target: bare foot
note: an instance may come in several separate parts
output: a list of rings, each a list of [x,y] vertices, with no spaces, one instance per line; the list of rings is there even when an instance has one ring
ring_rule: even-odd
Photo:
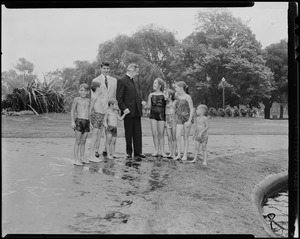
[[[113,159],[115,158],[111,155],[107,155],[107,158],[109,159]]]
[[[185,156],[184,155],[181,159],[181,161],[187,161],[187,157]]]
[[[180,160],[181,158],[181,156],[176,156],[176,157],[172,159],[174,160]]]
[[[204,163],[202,164],[207,166],[207,162],[202,162]]]
[[[187,161],[190,163],[195,163],[196,161],[196,159],[191,160],[193,161]]]
[[[169,156],[164,153],[165,154],[162,154],[163,159],[164,158],[168,158]]]
[[[74,165],[78,166],[82,166],[84,165],[80,162],[75,161],[74,164]]]
[[[95,157],[92,157],[88,160],[91,162],[101,162],[102,160],[103,159],[99,159]]]
[[[90,163],[89,160],[83,159],[81,159],[81,163],[89,164]]]
[[[158,153],[156,152],[152,154],[153,157],[157,157],[158,155]]]

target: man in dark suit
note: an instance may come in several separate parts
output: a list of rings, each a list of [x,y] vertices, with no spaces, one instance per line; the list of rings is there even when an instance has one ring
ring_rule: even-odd
[[[141,126],[142,106],[147,103],[141,99],[137,86],[133,79],[138,75],[139,71],[139,65],[132,63],[128,65],[126,75],[122,78],[118,80],[117,85],[117,99],[119,107],[122,113],[124,112],[128,112],[124,119],[124,127],[125,131],[126,147],[127,159],[132,159],[132,154],[134,150],[134,156],[136,160],[140,160],[145,157],[142,153],[142,131]]]

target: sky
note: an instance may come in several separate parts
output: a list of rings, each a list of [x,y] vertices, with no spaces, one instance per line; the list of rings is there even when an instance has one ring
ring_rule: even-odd
[[[85,60],[90,62],[95,61],[99,44],[112,39],[120,34],[125,34],[129,36],[137,32],[139,28],[150,24],[154,24],[167,30],[175,32],[177,40],[182,40],[189,35],[195,30],[195,15],[200,8],[127,8],[75,9],[7,9],[2,4],[1,9],[2,13],[1,20],[2,29],[1,40],[2,43],[1,48],[1,72],[14,68],[19,58],[24,57],[34,65],[34,72],[41,80],[44,73],[67,67],[74,67],[74,61],[79,60]],[[254,6],[249,8],[228,8],[235,17],[240,17],[243,21],[250,20],[248,25],[260,43],[264,47],[288,38],[288,31],[287,18],[288,2],[256,2]]]

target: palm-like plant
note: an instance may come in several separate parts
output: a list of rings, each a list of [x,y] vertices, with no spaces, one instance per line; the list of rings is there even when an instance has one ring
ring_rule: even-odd
[[[65,110],[64,105],[73,97],[75,92],[70,91],[59,79],[55,78],[48,78],[44,77],[44,81],[40,82],[33,80],[29,82],[24,81],[22,87],[15,85],[12,81],[11,85],[14,89],[12,96],[7,95],[7,99],[6,106],[10,104],[12,109],[20,111],[21,110],[32,109],[39,113],[57,112],[64,112]]]

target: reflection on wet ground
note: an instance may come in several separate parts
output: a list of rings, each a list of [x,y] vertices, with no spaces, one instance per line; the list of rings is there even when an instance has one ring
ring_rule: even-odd
[[[15,172],[14,179],[10,179],[2,195],[4,199],[4,205],[7,210],[3,213],[5,220],[4,225],[8,227],[6,231],[17,233],[114,233],[127,231],[119,225],[130,223],[136,228],[137,222],[141,224],[140,233],[147,233],[149,226],[147,213],[151,214],[153,208],[157,203],[153,193],[165,186],[172,172],[178,167],[176,162],[159,158],[154,158],[149,156],[141,162],[121,158],[114,160],[106,159],[99,163],[84,164],[84,166],[73,166],[66,159],[56,157],[48,161],[34,159],[27,166],[26,171]],[[9,226],[10,221],[21,221],[25,215],[33,215],[27,224],[26,220],[19,224],[17,231]],[[21,211],[21,216],[15,212],[11,213],[13,207],[17,207]],[[30,165],[34,165],[37,172],[30,175]],[[42,225],[41,221],[46,219],[51,226]],[[129,231],[129,233],[139,233],[138,231]],[[135,219],[130,221],[131,217]],[[52,227],[53,231],[49,231]]]

